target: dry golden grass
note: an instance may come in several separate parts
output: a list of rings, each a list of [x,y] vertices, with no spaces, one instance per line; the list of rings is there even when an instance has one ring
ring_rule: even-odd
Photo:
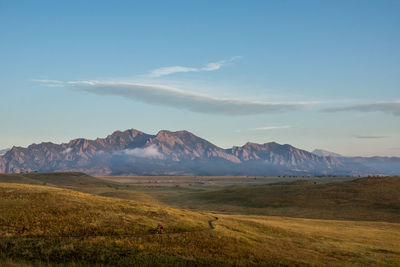
[[[175,192],[148,192],[154,197],[165,203],[179,207],[228,213],[283,216],[304,218],[327,219],[359,220],[400,222],[400,178],[392,177],[379,178],[372,177],[358,179],[350,181],[323,184],[301,183],[288,184],[248,185],[234,186],[218,189],[218,188],[196,192],[188,192],[183,190]]]
[[[171,208],[150,203],[97,196],[63,189],[39,186],[0,183],[0,264],[14,266],[21,264],[52,265],[58,264],[76,266],[98,265],[103,266],[162,265],[195,266],[252,265],[315,265],[344,266],[349,265],[380,266],[385,265],[400,266],[400,227],[399,223],[320,220],[278,217],[212,214]],[[162,235],[150,235],[159,221],[163,223],[168,234]],[[215,217],[219,217],[215,230],[201,231],[208,229],[208,221]],[[201,230],[195,233],[185,231]]]

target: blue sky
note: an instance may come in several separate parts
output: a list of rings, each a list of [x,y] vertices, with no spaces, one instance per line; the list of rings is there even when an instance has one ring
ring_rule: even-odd
[[[155,133],[162,129],[177,130],[186,129],[222,147],[242,145],[248,141],[263,143],[273,141],[290,144],[308,150],[320,148],[348,155],[400,155],[400,1],[141,1],[0,1],[0,148],[23,146],[43,141],[64,142],[77,137],[93,138],[104,137],[114,131],[135,128],[148,133]]]

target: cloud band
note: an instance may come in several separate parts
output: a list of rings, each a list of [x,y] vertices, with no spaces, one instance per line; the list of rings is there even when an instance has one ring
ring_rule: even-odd
[[[201,113],[229,115],[234,116],[246,115],[265,114],[280,113],[299,110],[309,107],[313,103],[307,102],[297,102],[277,103],[235,99],[219,98],[207,95],[200,94],[162,85],[121,82],[78,81],[74,82],[66,82],[65,85],[73,86],[79,90],[99,95],[104,95],[119,96],[130,99],[135,101],[139,101],[150,104],[166,106]]]
[[[348,111],[369,112],[381,112],[391,114],[395,116],[400,116],[400,101],[394,101],[392,102],[385,102],[368,104],[356,105],[349,106],[343,107],[331,108],[327,108],[322,111],[329,112],[337,112]]]
[[[208,71],[213,71],[221,69],[224,66],[230,62],[231,62],[241,57],[233,57],[227,60],[223,60],[216,62],[209,63],[202,67],[198,68],[190,67],[178,66],[174,66],[159,68],[154,70],[149,73],[149,76],[154,78],[157,77],[174,74],[175,73],[197,72]]]

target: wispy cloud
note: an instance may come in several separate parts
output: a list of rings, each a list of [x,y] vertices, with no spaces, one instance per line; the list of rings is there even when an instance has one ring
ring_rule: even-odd
[[[255,128],[249,129],[252,130],[260,131],[267,130],[283,129],[293,128],[293,126],[289,125],[284,125],[282,126],[267,126]]]
[[[354,105],[342,107],[328,108],[327,108],[322,111],[329,112],[335,112],[348,111],[369,112],[377,112],[377,111],[390,114],[397,116],[400,116],[400,101],[395,101],[391,102],[385,102],[366,104]]]
[[[67,148],[60,153],[64,154],[70,154],[68,153],[72,152],[73,149],[69,147],[70,148]]]
[[[152,77],[158,77],[172,74],[176,73],[195,72],[199,71],[200,70],[196,68],[177,66],[172,66],[170,67],[165,67],[153,70],[153,71],[149,73],[149,76]]]
[[[57,80],[43,79],[33,79],[32,81],[44,83],[55,84],[64,84],[65,82]]]
[[[232,57],[231,59],[227,60],[223,60],[216,62],[209,63],[203,66],[198,68],[194,67],[174,66],[164,67],[156,69],[150,72],[149,75],[151,77],[157,77],[174,74],[175,73],[197,72],[208,71],[213,71],[221,69],[221,68],[234,60],[238,59],[240,57]]]
[[[156,145],[153,145],[143,148],[126,149],[120,152],[120,153],[125,155],[143,158],[156,158],[160,159],[164,157],[163,156],[162,153],[159,152],[157,147]]]
[[[47,86],[56,87],[65,87],[65,82],[56,80],[42,79],[34,79],[31,81],[42,83]]]
[[[353,137],[356,137],[354,138],[363,139],[380,139],[387,138],[390,136],[380,136],[364,135],[357,135]]]
[[[89,81],[74,81],[72,82],[65,82],[65,84],[83,91],[99,95],[104,95],[119,96],[133,100],[155,105],[160,105],[165,106],[202,113],[227,115],[234,116],[245,115],[264,114],[281,113],[291,111],[295,111],[304,109],[316,103],[314,102],[271,102],[244,100],[240,99],[220,98],[208,95],[187,91],[172,87],[160,85],[125,82],[111,82]]]
[[[6,148],[8,149],[0,149],[0,156],[2,156],[6,154],[10,149],[11,148]]]
[[[293,126],[289,125],[285,125],[281,126],[267,126],[254,128],[244,129],[245,130],[241,129],[235,131],[237,132],[241,132],[252,131],[266,131],[270,130],[285,129],[294,128]]]

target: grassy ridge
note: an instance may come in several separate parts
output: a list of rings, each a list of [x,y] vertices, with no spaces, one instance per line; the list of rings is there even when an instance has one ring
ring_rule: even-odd
[[[0,260],[0,264],[18,264],[35,262],[39,265],[54,264],[131,266],[136,265],[194,265],[198,266],[251,265],[334,265],[338,266],[353,265],[400,265],[400,224],[376,222],[357,222],[301,219],[278,217],[210,214],[177,209],[134,201],[96,196],[64,189],[40,186],[0,183]],[[168,233],[178,233],[169,235],[149,235],[159,222],[164,224]],[[219,217],[215,230],[179,233],[183,231],[208,229],[207,221],[213,219],[215,215]],[[61,235],[78,237],[56,237]]]
[[[139,234],[150,233],[161,220],[169,225],[169,231],[174,232],[207,227],[207,220],[211,216],[203,216],[198,213],[188,212],[184,213],[167,207],[159,207],[143,203],[95,196],[73,191],[39,186],[32,186],[16,184],[1,184],[0,197],[0,208],[1,212],[0,225],[7,233],[13,234],[47,236],[70,235],[74,236]]]
[[[39,173],[5,174],[0,174],[0,182],[11,183],[27,184],[38,185],[46,185],[60,187],[72,187],[95,186],[101,186],[114,184],[79,172],[50,172],[48,173]]]
[[[182,207],[201,210],[210,210],[222,212],[248,214],[269,215],[327,219],[366,220],[379,221],[400,222],[400,178],[389,177],[381,178],[362,178],[351,181],[323,184],[316,184],[307,182],[268,184],[269,185],[234,186],[226,188],[187,193],[183,190],[172,193],[150,192],[153,196],[166,203]]]

